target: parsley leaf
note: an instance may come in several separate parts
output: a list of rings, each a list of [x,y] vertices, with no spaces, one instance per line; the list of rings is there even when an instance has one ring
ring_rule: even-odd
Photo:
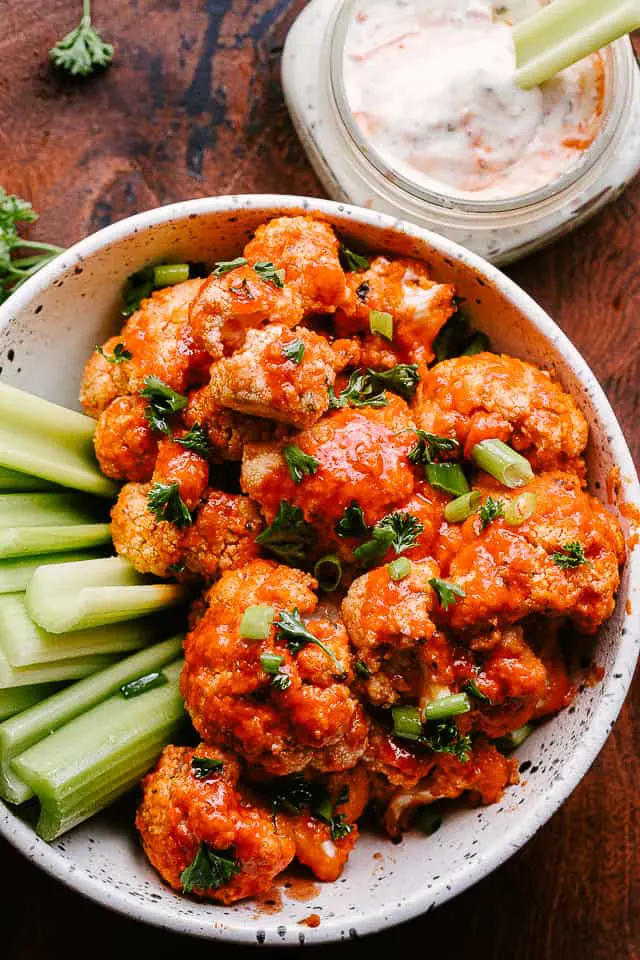
[[[330,399],[330,408],[342,408],[347,406],[360,407],[364,406],[383,407],[389,403],[384,387],[373,377],[367,372],[360,370],[356,370],[351,374],[347,385],[337,397],[330,387],[329,393]]]
[[[589,563],[586,558],[582,544],[578,541],[573,541],[563,545],[561,550],[551,553],[551,559],[560,567],[564,569],[571,569]]]
[[[364,543],[354,549],[354,556],[360,566],[368,569],[382,562],[384,557],[393,544],[394,535],[392,529],[388,527],[381,527],[377,525],[371,530],[371,539]]]
[[[132,356],[131,352],[126,349],[124,343],[120,342],[115,345],[112,356],[107,355],[101,346],[96,346],[96,352],[104,358],[107,363],[115,364],[118,365],[126,361],[131,360]]]
[[[289,564],[302,563],[306,561],[308,552],[315,546],[317,536],[314,529],[305,519],[301,509],[283,500],[279,506],[277,514],[272,523],[256,537],[256,542],[273,553],[283,562]]]
[[[457,602],[457,598],[466,598],[466,593],[463,588],[449,581],[436,577],[428,580],[437,595],[440,605],[445,611],[448,610],[449,606]]]
[[[0,304],[6,299],[31,276],[62,252],[63,248],[48,244],[22,239],[18,233],[18,223],[34,223],[39,218],[30,203],[14,195],[8,195],[0,186]],[[29,250],[29,257],[12,259],[13,252],[20,249]]]
[[[50,59],[57,68],[62,69],[74,76],[86,76],[92,73],[96,68],[104,68],[111,63],[113,55],[113,47],[109,44],[104,42],[97,31],[93,28],[91,20],[91,0],[83,0],[83,15],[79,25],[56,44],[49,52]]]
[[[181,437],[176,437],[175,442],[196,453],[206,460],[210,456],[211,448],[209,437],[207,430],[199,424],[194,424],[188,432]]]
[[[273,814],[283,810],[290,814],[295,815],[310,807],[314,799],[315,785],[304,779],[301,773],[279,778],[275,783],[275,791],[272,797],[271,809]]]
[[[467,680],[463,686],[463,691],[467,693],[479,701],[488,705],[492,704],[491,698],[489,697],[480,690],[475,680]]]
[[[282,353],[286,359],[287,359],[298,365],[301,363],[305,350],[305,346],[302,340],[297,339],[282,346]]]
[[[145,417],[152,429],[166,434],[170,437],[172,436],[168,421],[169,417],[185,408],[188,402],[187,397],[172,390],[169,386],[156,376],[147,376],[144,381],[145,386],[141,394],[143,398],[149,400],[149,404],[145,409]]]
[[[431,721],[423,725],[423,732],[418,741],[435,752],[452,754],[462,763],[468,762],[472,746],[470,734],[462,736],[454,719],[449,720]]]
[[[412,400],[420,380],[417,364],[398,364],[386,371],[375,371],[369,368],[367,372],[377,383],[397,394],[407,401]]]
[[[335,662],[341,673],[342,668],[333,652],[306,628],[296,606],[291,613],[281,612],[274,622],[277,628],[276,639],[285,641],[290,652],[295,655],[305,646],[310,643],[317,646]]]
[[[482,531],[492,522],[499,517],[503,516],[504,510],[504,501],[488,496],[479,511],[479,515]]]
[[[344,270],[348,272],[352,272],[358,270],[366,270],[370,267],[370,262],[368,258],[352,251],[341,242],[339,250],[339,256],[341,264]]]
[[[334,841],[342,839],[350,834],[353,829],[353,825],[346,822],[344,813],[332,816],[330,823],[330,830],[331,836]]]
[[[239,267],[247,265],[247,259],[241,256],[229,261],[220,261],[216,262],[211,275],[217,276],[221,276]]]
[[[273,263],[269,261],[255,263],[253,269],[263,280],[271,282],[278,288],[284,288],[285,274],[284,269],[276,269]]]
[[[322,785],[306,780],[301,773],[278,779],[276,788],[272,795],[271,809],[273,815],[282,810],[291,815],[299,815],[305,810],[310,810],[312,816],[329,826],[332,840],[340,840],[351,833],[353,825],[346,822],[345,814],[335,814],[335,808],[348,801],[348,788],[343,789],[334,804],[330,794]]]
[[[338,536],[343,537],[356,537],[365,536],[370,533],[370,528],[365,521],[363,511],[356,501],[352,501],[351,505],[345,508],[342,518],[336,523],[335,530]]]
[[[408,513],[394,512],[386,516],[375,525],[371,531],[371,539],[357,547],[354,551],[354,556],[362,566],[368,568],[382,561],[388,551],[392,546],[396,554],[400,554],[416,545],[418,537],[424,528],[422,523],[414,516]]]
[[[191,767],[195,778],[200,780],[207,779],[215,774],[221,773],[224,767],[224,763],[222,760],[205,757],[201,757],[193,756],[191,762]]]
[[[305,475],[312,475],[316,473],[319,465],[319,461],[311,455],[306,455],[297,445],[293,444],[284,447],[282,452],[292,480],[297,484],[301,483]]]
[[[180,496],[179,483],[165,484],[156,481],[151,487],[147,496],[148,508],[156,517],[160,521],[170,522],[179,528],[183,528],[193,523],[192,515]]]
[[[187,893],[197,890],[216,889],[229,882],[241,869],[239,863],[234,859],[222,856],[216,853],[204,843],[202,843],[192,863],[180,873],[180,880],[183,891]]]
[[[441,454],[459,453],[460,445],[458,441],[452,438],[442,436],[429,433],[419,429],[414,429],[418,439],[416,444],[408,454],[408,458],[410,462],[416,465],[420,464],[425,465],[436,462]]]

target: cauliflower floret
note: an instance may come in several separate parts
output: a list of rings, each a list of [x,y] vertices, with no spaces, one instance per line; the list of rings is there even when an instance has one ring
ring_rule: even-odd
[[[114,358],[116,348],[123,345],[122,337],[115,336],[105,342],[101,351],[94,351],[85,366],[80,388],[80,401],[86,414],[94,419],[98,419],[100,415],[115,399],[128,393],[129,387],[128,361],[116,362]]]
[[[385,257],[375,257],[367,271],[348,274],[349,299],[336,315],[336,330],[339,336],[348,336],[358,332],[370,333],[370,312],[374,310],[391,314],[393,321],[393,338],[391,349],[402,354],[405,360],[425,364],[433,359],[432,344],[441,327],[455,311],[455,289],[452,285],[436,283],[430,277],[426,266],[419,261],[401,258],[390,260]],[[390,348],[380,336],[371,339],[380,341],[379,349]]]
[[[495,438],[504,441],[528,458],[535,470],[571,470],[584,477],[584,466],[581,457],[587,442],[588,428],[584,417],[573,400],[545,371],[513,357],[482,353],[474,356],[464,356],[444,361],[434,366],[422,380],[417,392],[415,414],[418,426],[427,432],[456,438],[464,447],[465,455],[469,456],[474,445],[484,439]]]
[[[315,580],[303,572],[262,560],[256,560],[238,570],[226,573],[207,595],[208,609],[185,640],[185,663],[180,686],[194,725],[205,740],[233,748],[250,763],[276,776],[311,768],[328,773],[354,766],[365,748],[367,730],[360,706],[347,686],[352,677],[350,649],[343,624],[313,615],[317,604]],[[269,606],[277,618],[284,614],[302,617],[313,639],[296,652],[273,623],[265,639],[258,641],[242,637],[240,627],[246,609],[253,606]],[[281,656],[277,682],[263,667],[262,654]]]
[[[519,526],[509,526],[500,516],[483,529],[477,517],[470,517],[460,529],[461,543],[449,566],[448,578],[465,591],[445,615],[453,629],[477,632],[492,625],[512,623],[532,614],[546,614],[557,617],[570,617],[581,632],[594,633],[613,611],[619,580],[619,567],[624,558],[624,540],[617,520],[604,509],[600,503],[581,489],[580,480],[574,474],[554,472],[538,476],[531,483],[517,491],[510,491],[487,484],[492,496],[505,502],[521,492],[532,492],[537,496],[534,513]]]
[[[197,513],[194,524],[186,530],[184,559],[185,567],[209,580],[215,579],[219,574],[242,566],[257,557],[259,549],[255,541],[263,526],[263,521],[255,504],[248,497],[225,493],[209,489],[206,493]]]
[[[248,443],[270,442],[281,431],[276,424],[261,418],[249,416],[222,407],[213,400],[209,384],[189,394],[188,405],[181,414],[183,422],[190,428],[197,425],[203,426],[207,430],[211,451],[211,460],[215,463],[241,460],[244,446]]]
[[[254,237],[245,247],[244,255],[251,264],[259,262],[272,262],[276,268],[285,270],[285,283],[293,288],[301,301],[304,314],[333,312],[347,297],[345,274],[339,262],[339,243],[330,225],[325,222],[309,217],[299,216],[276,218],[258,227]]]
[[[152,475],[158,451],[158,444],[145,416],[146,401],[141,398],[132,396],[120,396],[109,404],[99,416],[94,437],[95,452],[100,468],[104,474],[111,478],[142,482],[148,481]]]
[[[160,577],[169,577],[175,568],[181,564],[184,552],[185,530],[170,522],[159,520],[149,508],[148,494],[152,487],[151,483],[128,483],[121,490],[111,513],[111,534],[116,552],[127,559],[138,572],[155,574]]]
[[[136,822],[146,855],[162,877],[172,888],[226,904],[269,892],[275,878],[294,858],[295,844],[286,830],[276,828],[269,810],[245,787],[239,784],[240,766],[235,758],[215,747],[202,744],[196,748],[171,746],[166,747],[154,770],[142,780],[143,797],[137,813]],[[220,761],[223,767],[201,777],[203,760]]]
[[[340,354],[334,352],[326,339],[311,331],[300,327],[294,332],[278,324],[270,324],[266,329],[249,331],[243,348],[230,357],[219,360],[211,369],[210,391],[213,401],[243,413],[290,423],[301,429],[310,426],[324,414],[329,406],[329,388],[334,386],[337,369],[342,369]]]
[[[194,511],[200,501],[208,482],[209,472],[207,461],[197,453],[177,442],[180,435],[176,434],[176,440],[162,440],[158,446],[158,454],[152,478],[153,482],[168,485],[177,484],[180,497],[189,511]]]

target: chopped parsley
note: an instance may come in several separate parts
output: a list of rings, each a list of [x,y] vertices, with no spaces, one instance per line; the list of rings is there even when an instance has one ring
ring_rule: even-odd
[[[282,346],[282,353],[284,357],[297,365],[300,364],[304,355],[305,346],[302,340],[298,339]]]
[[[132,356],[131,352],[125,348],[124,343],[120,342],[115,345],[112,355],[108,355],[101,346],[96,346],[96,352],[108,363],[118,365],[124,362],[131,360]]]
[[[191,513],[181,498],[179,484],[175,482],[171,484],[164,484],[160,482],[154,482],[147,496],[148,506],[149,511],[155,515],[157,520],[173,523],[177,528],[183,528],[192,524],[193,520]]]
[[[435,752],[453,754],[461,763],[467,763],[472,747],[470,734],[461,735],[457,723],[452,719],[438,721],[431,721],[423,725],[423,732],[418,741]]]
[[[503,516],[504,512],[504,501],[488,496],[480,508],[479,513],[481,528],[483,530],[491,523],[498,518]]]
[[[273,817],[281,810],[291,815],[297,815],[308,809],[315,818],[328,825],[333,840],[339,840],[351,833],[353,826],[346,822],[345,814],[336,814],[336,808],[347,802],[349,797],[348,787],[343,788],[335,803],[325,788],[319,784],[305,780],[303,774],[294,774],[287,777],[279,778],[276,789],[272,794],[271,806]]]
[[[144,388],[140,395],[149,402],[145,410],[145,417],[152,430],[164,433],[171,438],[172,434],[169,424],[169,418],[186,407],[188,402],[187,397],[176,392],[159,378],[155,376],[147,376],[144,381]]]
[[[255,263],[253,269],[263,280],[273,283],[277,288],[284,288],[285,274],[284,269],[276,269],[273,263],[269,261]]]
[[[301,509],[283,500],[279,506],[277,514],[272,523],[256,537],[256,542],[274,554],[283,562],[291,565],[304,563],[310,550],[315,546],[317,539],[316,531],[305,519]]]
[[[239,863],[233,858],[219,855],[202,842],[191,864],[180,873],[180,880],[183,891],[187,893],[197,890],[217,889],[230,881],[241,869]]]
[[[589,563],[586,558],[582,544],[578,541],[573,541],[563,545],[561,549],[550,554],[551,558],[557,565],[563,569],[571,569]]]
[[[354,551],[354,556],[363,567],[369,568],[382,561],[389,549],[393,548],[396,554],[400,554],[416,545],[418,537],[424,529],[423,525],[416,517],[409,513],[394,512],[386,516],[375,525],[371,531],[371,539],[357,547]]]
[[[207,779],[214,775],[221,773],[224,767],[224,762],[219,759],[193,756],[191,762],[191,768],[196,779],[201,780]]]
[[[202,426],[198,424],[194,424],[188,432],[181,437],[175,438],[175,442],[196,453],[204,459],[209,458],[211,451],[211,447],[207,430]]]
[[[347,386],[336,396],[333,388],[329,388],[330,408],[335,409],[343,408],[348,406],[357,407],[371,406],[376,408],[388,405],[388,399],[384,388],[375,377],[370,376],[368,372],[356,369],[350,376]]]
[[[336,663],[341,673],[342,669],[334,653],[305,627],[297,608],[290,613],[282,611],[274,621],[277,631],[276,640],[284,640],[289,651],[295,655],[308,644],[313,644],[317,646]]]
[[[444,454],[459,454],[460,443],[455,439],[426,432],[420,429],[414,429],[417,436],[417,442],[408,455],[409,461],[415,465],[425,465],[436,462]]]
[[[345,508],[342,518],[336,523],[335,530],[338,536],[343,537],[358,537],[367,536],[370,532],[370,528],[365,521],[362,509],[356,501],[352,501],[351,505]]]
[[[319,465],[319,461],[311,455],[306,455],[296,444],[284,446],[282,453],[290,473],[291,478],[296,484],[300,484],[305,476],[315,474]]]
[[[412,399],[420,380],[417,364],[398,364],[385,371],[375,371],[369,368],[366,372],[380,384],[408,401]]]
[[[229,261],[219,261],[215,263],[212,275],[219,277],[239,267],[247,265],[248,262],[245,257],[241,256]]]
[[[348,272],[353,272],[359,270],[366,270],[370,267],[370,262],[368,258],[362,255],[358,254],[351,250],[341,243],[339,250],[339,256],[341,264],[344,270]]]
[[[436,577],[428,580],[437,595],[440,606],[446,611],[453,604],[457,602],[457,598],[465,598],[466,594],[463,588],[449,581]]]

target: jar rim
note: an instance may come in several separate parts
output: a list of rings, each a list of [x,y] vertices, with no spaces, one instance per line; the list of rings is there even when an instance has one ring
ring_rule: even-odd
[[[353,17],[354,8],[360,0],[338,0],[327,27],[329,42],[329,88],[337,114],[344,130],[361,157],[388,181],[413,198],[444,209],[455,209],[471,213],[486,214],[523,210],[560,195],[569,189],[592,169],[611,142],[618,128],[631,87],[631,69],[635,63],[634,51],[629,37],[623,37],[603,49],[605,56],[605,96],[602,119],[599,130],[580,160],[550,182],[533,190],[503,199],[475,200],[429,189],[408,178],[388,163],[366,138],[354,120],[346,92],[343,67],[345,42]]]

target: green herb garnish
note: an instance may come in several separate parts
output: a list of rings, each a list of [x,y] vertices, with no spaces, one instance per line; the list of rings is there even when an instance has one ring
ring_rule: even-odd
[[[319,461],[312,456],[305,454],[296,444],[284,446],[282,453],[290,473],[291,478],[296,484],[300,484],[305,476],[315,474],[319,466]]]
[[[282,353],[286,359],[287,359],[298,365],[301,363],[305,349],[304,341],[297,339],[287,344],[282,346]]]
[[[211,447],[208,432],[204,427],[198,424],[194,424],[186,434],[180,437],[174,438],[175,442],[179,444],[202,457],[207,460],[211,453]]]
[[[315,545],[317,538],[315,530],[305,519],[301,509],[283,500],[279,506],[277,514],[272,523],[256,537],[256,542],[277,556],[282,562],[292,565],[296,563],[302,564],[306,561],[308,553]]]
[[[464,691],[479,701],[488,705],[492,705],[492,700],[479,689],[475,680],[469,680],[464,683],[463,688]]]
[[[479,513],[481,528],[483,530],[491,523],[498,518],[503,516],[504,510],[504,501],[488,496],[480,508]]]
[[[298,609],[294,608],[291,613],[281,612],[274,622],[277,628],[276,639],[285,641],[290,652],[295,655],[309,643],[316,645],[337,664],[341,673],[342,670],[333,652],[306,628],[300,616]]]
[[[118,365],[124,362],[131,360],[132,356],[131,352],[126,349],[124,343],[120,342],[115,345],[112,355],[108,355],[101,346],[96,346],[96,352],[108,363]]]
[[[418,537],[424,528],[422,523],[414,516],[408,513],[395,512],[386,516],[375,525],[371,531],[371,539],[358,547],[354,551],[354,556],[362,566],[368,568],[375,565],[383,559],[389,549],[393,548],[396,554],[400,554],[416,545]]]
[[[247,265],[248,261],[242,256],[241,256],[229,261],[217,261],[211,274],[219,277],[237,268]]]
[[[191,762],[191,768],[196,779],[203,780],[222,772],[224,767],[223,760],[204,757],[193,756]]]
[[[154,482],[147,496],[148,509],[156,516],[157,520],[173,523],[178,528],[189,526],[193,523],[192,515],[180,496],[180,488],[178,483],[166,484]]]
[[[352,251],[341,243],[339,250],[339,258],[344,270],[348,272],[353,272],[359,270],[366,270],[370,267],[370,262],[368,258]]]
[[[144,388],[140,395],[149,402],[145,410],[145,417],[152,430],[164,433],[172,439],[172,435],[169,423],[169,417],[185,408],[188,402],[187,397],[176,392],[156,376],[147,376],[144,381]]]
[[[370,527],[366,524],[363,511],[356,501],[352,501],[351,505],[345,508],[342,518],[336,523],[335,528],[336,533],[341,537],[361,537],[370,534]]]
[[[416,465],[425,465],[437,462],[442,454],[459,454],[460,443],[455,439],[429,433],[419,429],[414,429],[418,439],[416,444],[408,454],[409,461]]]
[[[560,567],[564,569],[570,569],[578,567],[589,562],[586,558],[582,544],[578,541],[573,541],[563,545],[560,551],[555,551],[550,555],[552,560]]]
[[[445,611],[448,610],[449,606],[457,602],[457,598],[465,598],[466,594],[463,588],[449,581],[435,577],[428,581],[437,595],[440,605]]]
[[[72,31],[65,36],[50,50],[49,55],[54,66],[67,72],[74,76],[87,76],[99,68],[104,68],[111,63],[113,55],[113,48],[111,44],[105,43],[92,25],[91,14],[91,0],[83,0],[83,14],[79,25]]]
[[[188,893],[197,890],[217,889],[230,881],[234,876],[240,872],[240,866],[235,859],[219,855],[202,842],[193,861],[180,875],[180,881],[184,892]]]
[[[255,263],[253,269],[263,280],[273,283],[277,288],[284,288],[285,274],[284,269],[278,269],[269,261]]]
[[[14,195],[8,195],[0,186],[0,304],[4,301],[28,279],[62,252],[63,248],[54,245],[22,239],[18,233],[18,223],[34,223],[39,218],[30,203]],[[12,255],[19,250],[29,252],[29,256],[17,257]]]

